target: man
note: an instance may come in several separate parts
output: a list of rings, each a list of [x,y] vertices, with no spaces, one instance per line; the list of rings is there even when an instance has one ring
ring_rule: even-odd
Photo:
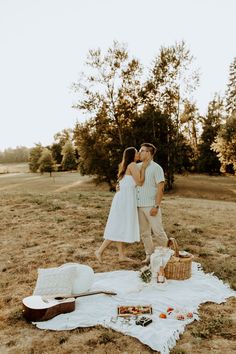
[[[143,161],[151,160],[145,172],[145,180],[143,186],[137,186],[136,190],[139,220],[141,238],[144,245],[146,256],[145,260],[141,263],[150,263],[150,257],[154,250],[154,244],[158,246],[167,246],[168,239],[162,225],[162,219],[160,206],[163,195],[164,183],[164,175],[162,167],[153,161],[156,150],[155,145],[148,143],[143,143],[139,151],[141,163],[137,164],[141,167]]]

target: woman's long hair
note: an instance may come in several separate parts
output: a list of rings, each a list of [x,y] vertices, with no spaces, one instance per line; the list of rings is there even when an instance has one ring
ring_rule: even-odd
[[[118,181],[122,179],[125,174],[127,167],[131,162],[134,162],[136,151],[137,150],[133,147],[129,147],[124,150],[122,161],[119,165],[118,177]]]

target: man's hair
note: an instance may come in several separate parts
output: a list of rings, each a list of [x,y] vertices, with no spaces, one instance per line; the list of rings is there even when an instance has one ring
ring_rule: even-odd
[[[155,154],[157,149],[156,148],[153,144],[149,143],[144,143],[140,145],[142,146],[141,147],[143,146],[147,148],[147,149],[151,154],[153,157]]]

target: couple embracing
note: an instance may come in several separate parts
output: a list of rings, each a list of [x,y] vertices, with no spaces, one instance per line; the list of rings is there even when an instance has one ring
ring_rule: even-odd
[[[102,262],[102,256],[104,251],[112,242],[116,242],[120,261],[131,261],[131,259],[125,256],[124,247],[124,243],[130,243],[139,242],[141,237],[145,249],[146,257],[142,262],[148,264],[155,246],[166,246],[168,239],[162,225],[162,219],[160,206],[163,194],[164,184],[164,175],[162,167],[153,161],[156,150],[155,145],[148,143],[142,143],[139,153],[133,146],[124,150],[122,162],[119,166],[118,178],[119,186],[113,199],[108,218],[104,233],[104,240],[102,244],[95,254],[99,262]],[[142,161],[139,163],[135,162]]]

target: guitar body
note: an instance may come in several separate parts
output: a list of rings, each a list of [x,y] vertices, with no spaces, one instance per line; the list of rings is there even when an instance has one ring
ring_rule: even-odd
[[[113,292],[99,291],[90,292],[82,293],[77,295],[63,296],[55,296],[57,297],[49,296],[41,296],[37,295],[33,296],[28,296],[22,300],[23,310],[23,316],[29,321],[35,322],[48,320],[58,315],[71,312],[75,310],[75,298],[79,297],[100,294],[115,295],[117,294]]]
[[[29,321],[37,322],[40,321],[45,321],[50,319],[58,315],[71,312],[75,310],[75,298],[65,299],[62,301],[52,299],[45,303],[42,296],[29,296],[22,300],[23,306],[23,314],[25,318]]]

